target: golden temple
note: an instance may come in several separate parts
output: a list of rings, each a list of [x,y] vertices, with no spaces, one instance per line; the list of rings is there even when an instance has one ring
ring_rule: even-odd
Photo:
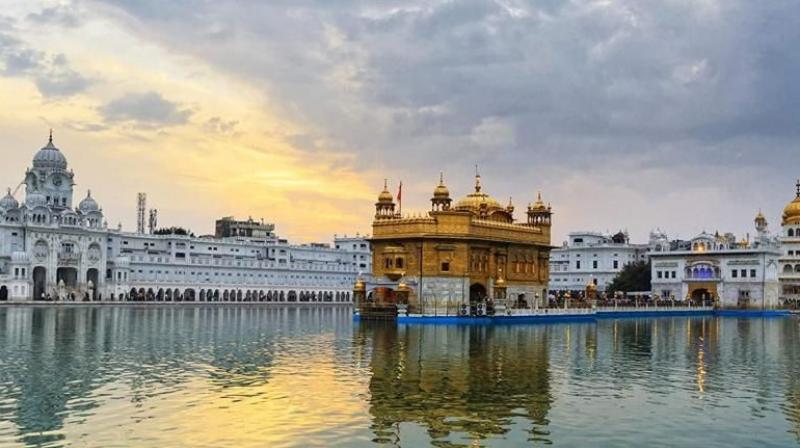
[[[540,194],[534,203],[527,206],[525,222],[515,222],[513,204],[502,205],[483,190],[480,175],[476,173],[474,191],[454,203],[442,176],[433,191],[430,211],[424,216],[404,217],[398,212],[396,203],[386,184],[378,197],[371,241],[374,280],[367,285],[360,281],[355,288],[356,297],[362,296],[360,308],[382,309],[386,315],[392,315],[397,307],[410,313],[433,315],[491,314],[495,305],[529,307],[546,299],[549,271],[548,261],[550,252],[552,208],[544,203]]]

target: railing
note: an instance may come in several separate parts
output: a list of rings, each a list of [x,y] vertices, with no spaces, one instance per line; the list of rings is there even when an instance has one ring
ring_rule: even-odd
[[[587,314],[592,314],[596,311],[591,308],[540,308],[536,309],[524,308],[507,309],[506,312],[509,315],[564,315]]]
[[[689,310],[702,311],[709,311],[714,310],[712,306],[655,306],[621,306],[617,307],[611,306],[597,307],[596,312],[658,312],[681,311]]]

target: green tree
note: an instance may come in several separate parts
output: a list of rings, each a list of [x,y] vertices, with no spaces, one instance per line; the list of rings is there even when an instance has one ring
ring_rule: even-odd
[[[606,289],[610,294],[617,291],[625,292],[640,291],[651,291],[651,263],[642,261],[637,261],[625,265],[611,283]]]
[[[194,237],[194,235],[191,231],[181,227],[169,227],[167,228],[161,228],[154,231],[154,234],[159,235],[179,235],[190,236]]]

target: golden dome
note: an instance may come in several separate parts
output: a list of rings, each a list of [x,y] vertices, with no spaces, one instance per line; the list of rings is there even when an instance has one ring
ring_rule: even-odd
[[[411,291],[411,288],[406,284],[404,280],[401,279],[397,287],[397,291],[407,293]]]
[[[541,192],[537,192],[537,199],[534,204],[533,203],[532,209],[537,210],[543,210],[547,209],[547,208],[544,203],[541,196]]]
[[[476,174],[475,192],[469,194],[467,197],[460,200],[454,206],[455,210],[462,211],[470,211],[476,213],[478,213],[485,204],[488,215],[495,211],[505,211],[505,208],[496,200],[486,193],[481,192],[480,176]]]
[[[443,173],[440,173],[440,180],[439,184],[435,188],[433,194],[434,198],[449,198],[449,190],[444,183],[443,178]]]
[[[800,222],[800,180],[798,180],[797,187],[797,191],[795,199],[786,206],[783,213],[782,220],[782,225],[798,223]]]
[[[354,291],[357,292],[363,292],[366,290],[366,286],[364,281],[359,277],[356,282],[354,286]]]
[[[392,203],[393,201],[393,196],[388,190],[388,184],[386,179],[384,183],[384,187],[383,191],[379,194],[378,198],[378,202],[381,203]]]

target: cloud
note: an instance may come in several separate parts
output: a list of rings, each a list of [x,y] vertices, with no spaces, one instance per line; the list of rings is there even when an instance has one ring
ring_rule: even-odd
[[[155,128],[186,124],[192,114],[191,110],[182,108],[179,104],[165,99],[159,92],[150,91],[142,93],[129,93],[110,102],[99,108],[100,115],[108,122],[113,123],[128,122],[139,128]]]
[[[219,117],[215,116],[206,121],[203,126],[204,129],[209,132],[221,134],[230,134],[234,133],[235,129],[239,122],[235,120],[226,121]]]
[[[94,84],[94,80],[85,77],[71,68],[66,56],[62,54],[53,54],[33,49],[12,34],[12,31],[0,31],[0,75],[12,77],[25,77],[33,80],[42,96],[49,99],[71,96],[83,92]],[[9,29],[12,27],[3,27]]]
[[[66,4],[61,4],[50,7],[46,7],[37,12],[28,14],[26,20],[37,26],[48,25],[56,25],[61,27],[72,28],[76,27],[82,24],[81,14],[74,5]]]
[[[598,192],[623,192],[627,198],[652,197],[628,217],[615,213],[581,217],[591,224],[567,223],[570,228],[592,226],[619,228],[624,220],[641,236],[655,224],[685,231],[701,225],[683,217],[713,209],[720,212],[717,226],[727,226],[732,212],[723,213],[725,204],[708,205],[696,192],[717,191],[721,194],[707,196],[754,209],[780,206],[772,193],[796,176],[800,158],[796,143],[800,132],[800,54],[792,45],[800,39],[800,3],[793,0],[754,2],[749,0],[644,2],[629,0],[571,2],[522,0],[392,0],[381,2],[309,0],[261,2],[242,7],[237,3],[175,1],[166,6],[158,0],[107,0],[102,10],[142,38],[208,63],[211,68],[262,88],[271,108],[303,126],[302,141],[317,148],[322,141],[330,151],[354,151],[359,166],[406,179],[405,186],[433,184],[441,168],[457,183],[451,191],[466,191],[474,163],[480,163],[486,184],[496,195],[531,193],[538,188],[555,192],[554,206],[582,211],[584,201],[597,202],[599,210],[614,210],[619,201]],[[579,197],[566,187],[572,175],[580,177],[590,197]],[[667,195],[688,198],[682,207],[677,200],[658,202]],[[763,181],[756,184],[741,181],[754,175]]]

